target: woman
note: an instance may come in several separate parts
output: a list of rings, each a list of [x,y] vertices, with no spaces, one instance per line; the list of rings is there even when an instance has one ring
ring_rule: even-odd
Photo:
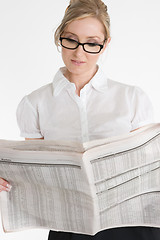
[[[139,88],[122,84],[108,79],[98,66],[97,61],[107,47],[110,40],[110,21],[105,4],[100,0],[72,0],[66,11],[62,22],[55,32],[55,42],[57,46],[61,45],[62,56],[65,66],[58,71],[54,77],[53,82],[39,89],[24,97],[19,105],[17,112],[18,123],[21,130],[21,136],[26,139],[44,139],[76,141],[86,141],[113,136],[130,132],[147,124],[152,123],[152,108],[150,102],[144,92]],[[50,231],[48,240],[67,239],[85,239],[109,239],[114,240],[118,239],[137,240],[150,239],[154,240],[159,239],[158,234],[160,233],[158,229],[141,227],[121,228],[106,230],[99,233],[94,236],[90,236],[78,234]],[[5,180],[1,179],[1,184],[0,189],[9,191],[9,186]]]

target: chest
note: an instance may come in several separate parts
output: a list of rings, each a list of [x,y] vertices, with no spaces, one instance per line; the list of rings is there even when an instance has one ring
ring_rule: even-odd
[[[48,101],[44,102],[44,106],[39,109],[40,120],[40,127],[43,134],[48,139],[52,139],[56,138],[63,139],[78,140],[87,141],[100,138],[104,138],[120,134],[128,133],[131,128],[130,104],[125,97],[121,97],[121,99],[114,97],[113,94],[91,94],[90,92],[87,94],[83,94],[79,97],[76,95],[70,95],[68,92],[65,96],[54,99],[48,103]]]

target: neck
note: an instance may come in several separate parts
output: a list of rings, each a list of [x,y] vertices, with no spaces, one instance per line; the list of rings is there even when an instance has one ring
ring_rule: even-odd
[[[76,88],[76,92],[79,97],[80,95],[80,91],[93,77],[96,73],[98,69],[97,64],[91,71],[80,74],[72,73],[68,71],[70,70],[66,69],[65,73],[64,71],[64,76],[71,82],[75,84]]]

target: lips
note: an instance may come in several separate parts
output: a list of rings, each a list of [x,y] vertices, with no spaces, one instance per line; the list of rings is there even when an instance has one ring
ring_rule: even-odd
[[[86,62],[83,61],[75,60],[71,60],[72,63],[77,66],[80,66]]]

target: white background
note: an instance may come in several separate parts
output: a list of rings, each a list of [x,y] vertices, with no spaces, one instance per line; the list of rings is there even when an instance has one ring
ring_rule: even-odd
[[[19,102],[23,96],[40,87],[52,81],[54,74],[63,63],[61,59],[61,55],[57,50],[53,41],[53,32],[59,24],[65,10],[69,1],[61,0],[57,1],[51,0],[0,0],[0,139],[16,139],[20,140],[19,131],[16,120],[16,109]],[[111,35],[112,39],[110,44],[99,63],[110,78],[117,81],[139,86],[147,93],[151,100],[154,108],[156,122],[160,122],[160,111],[159,107],[160,97],[159,89],[160,71],[159,61],[160,55],[160,0],[109,0],[104,2],[107,4],[111,20]],[[15,233],[4,234],[1,226],[0,231],[0,239],[7,240],[18,240],[22,239],[47,240],[48,230],[32,230]]]

